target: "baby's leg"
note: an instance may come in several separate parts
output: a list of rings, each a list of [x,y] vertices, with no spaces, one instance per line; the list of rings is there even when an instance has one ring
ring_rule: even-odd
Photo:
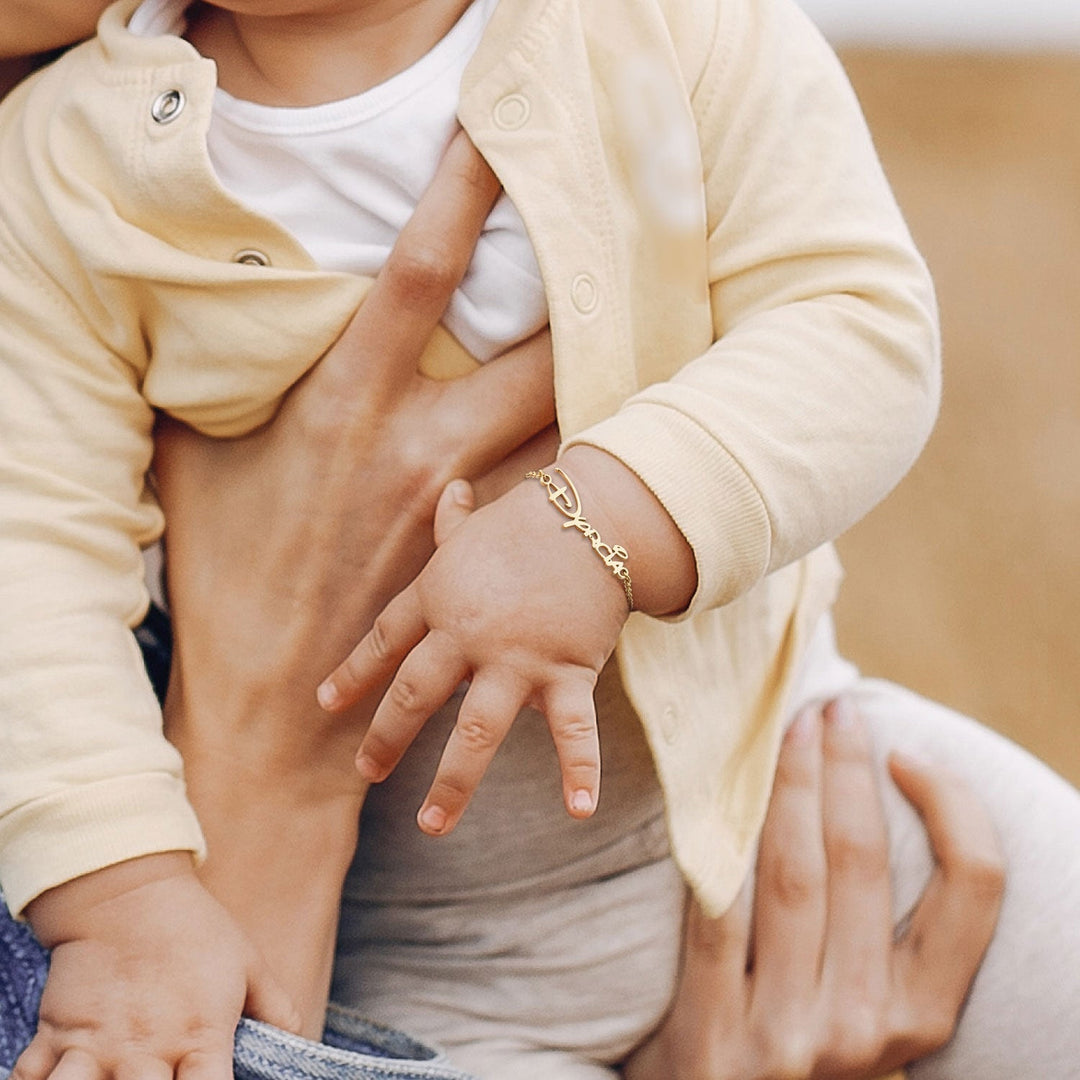
[[[885,681],[857,680],[849,691],[868,723],[879,760],[891,749],[900,749],[945,764],[964,777],[990,808],[1005,852],[1008,878],[1000,923],[963,1014],[956,1036],[946,1049],[908,1070],[912,1080],[993,1080],[1074,1080],[1080,1073],[1080,1027],[1075,1023],[1080,1006],[1080,793],[1025,751],[971,720]],[[883,783],[889,827],[894,886],[898,913],[910,912],[927,878],[931,864],[924,831],[908,805],[885,778]]]

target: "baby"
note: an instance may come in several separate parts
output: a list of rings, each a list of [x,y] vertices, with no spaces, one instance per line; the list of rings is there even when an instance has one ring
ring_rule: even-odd
[[[171,1024],[228,1033],[252,988],[251,962],[202,895],[176,893],[171,866],[146,873],[144,859],[185,860],[202,842],[128,631],[146,608],[137,554],[162,528],[145,481],[155,408],[223,438],[255,429],[339,334],[419,198],[460,121],[504,184],[430,363],[486,362],[551,322],[561,450],[507,493],[442,534],[438,552],[320,693],[337,710],[398,670],[359,752],[361,775],[375,781],[344,903],[334,993],[371,1016],[444,1043],[458,1064],[485,1077],[604,1077],[656,1025],[671,998],[686,880],[709,910],[723,910],[744,878],[766,805],[785,714],[845,676],[826,619],[839,574],[828,541],[880,499],[914,459],[930,427],[937,398],[936,327],[930,282],[891,197],[844,76],[814,30],[787,0],[502,0],[277,0],[212,3],[122,0],[105,14],[98,37],[19,90],[0,113],[3,394],[1,563],[15,570],[0,592],[0,694],[7,717],[0,824],[0,884],[46,942],[80,944],[56,955],[47,990],[57,1016],[104,972],[122,982],[112,943],[153,956]],[[191,956],[154,949],[166,927],[143,915],[166,892],[186,905]],[[103,1046],[128,1022],[119,1009],[102,1009]],[[261,1001],[266,1017],[289,1026],[285,1002]],[[83,891],[75,907],[50,900],[74,883]],[[103,896],[95,872],[120,865]],[[155,1069],[180,1051],[150,1047]],[[49,1075],[40,1052],[26,1076]]]

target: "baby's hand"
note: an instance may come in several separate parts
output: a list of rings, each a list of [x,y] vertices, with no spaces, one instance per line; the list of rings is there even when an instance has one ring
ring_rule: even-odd
[[[429,716],[445,703],[463,679],[471,680],[432,785],[417,818],[423,832],[445,835],[455,826],[520,708],[531,705],[546,715],[559,758],[565,805],[573,817],[589,817],[599,796],[600,761],[593,692],[598,675],[610,655],[629,610],[625,590],[578,530],[561,528],[566,519],[550,504],[543,484],[529,479],[473,514],[461,509],[456,528],[446,529],[446,494],[440,508],[439,547],[418,578],[388,605],[349,657],[320,687],[319,700],[330,711],[342,710],[393,675],[357,755],[357,767],[366,779],[377,783],[390,773]],[[599,500],[593,500],[590,519],[607,541]],[[467,485],[454,485],[448,491],[466,491]]]
[[[197,880],[187,853],[170,853],[131,860],[82,877],[45,893],[29,906],[28,915],[38,937],[53,953],[42,1000],[37,1034],[17,1062],[10,1080],[43,1080],[52,1077],[128,1080],[182,1076],[187,1080],[232,1080],[233,1034],[243,1012],[284,1028],[295,1028],[299,1022],[291,1003],[264,969],[240,928]]]

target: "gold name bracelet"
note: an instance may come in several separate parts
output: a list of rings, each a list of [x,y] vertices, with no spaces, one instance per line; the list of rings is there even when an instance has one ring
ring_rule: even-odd
[[[634,610],[633,592],[630,574],[624,562],[629,557],[626,549],[619,545],[609,545],[602,541],[599,534],[583,516],[580,499],[573,483],[561,468],[554,469],[565,482],[565,486],[560,484],[549,474],[541,470],[528,471],[525,475],[525,479],[537,479],[548,490],[548,499],[568,520],[563,524],[563,528],[576,528],[591,545],[603,562],[623,586],[630,611]]]

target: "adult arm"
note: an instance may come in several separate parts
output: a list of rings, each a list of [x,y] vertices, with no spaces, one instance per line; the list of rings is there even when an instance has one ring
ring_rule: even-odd
[[[365,787],[351,761],[372,705],[363,701],[346,716],[330,719],[316,705],[315,685],[387,601],[416,574],[431,553],[434,506],[447,479],[491,470],[540,432],[539,444],[552,437],[551,351],[545,333],[467,377],[440,384],[417,374],[417,360],[465,267],[499,185],[466,140],[456,141],[357,315],[335,347],[292,392],[272,424],[240,440],[209,440],[174,425],[160,431],[155,473],[166,514],[169,590],[176,644],[166,715],[167,733],[183,754],[188,790],[209,843],[201,879],[241,921],[303,1011],[305,1033],[318,1035],[326,1000],[341,886],[355,846],[357,820]],[[501,485],[497,468],[484,484]]]
[[[711,920],[694,902],[689,911],[681,980],[673,1006],[662,1027],[627,1061],[626,1080],[851,1080],[881,1076],[941,1048],[950,1038],[969,988],[994,931],[1003,893],[1003,856],[988,815],[969,788],[943,768],[894,756],[889,765],[893,780],[923,818],[937,865],[919,903],[900,934],[894,938],[887,836],[865,728],[851,705],[832,703],[823,712],[807,707],[785,738],[757,861],[756,888],[751,902],[748,886],[727,914]]]

